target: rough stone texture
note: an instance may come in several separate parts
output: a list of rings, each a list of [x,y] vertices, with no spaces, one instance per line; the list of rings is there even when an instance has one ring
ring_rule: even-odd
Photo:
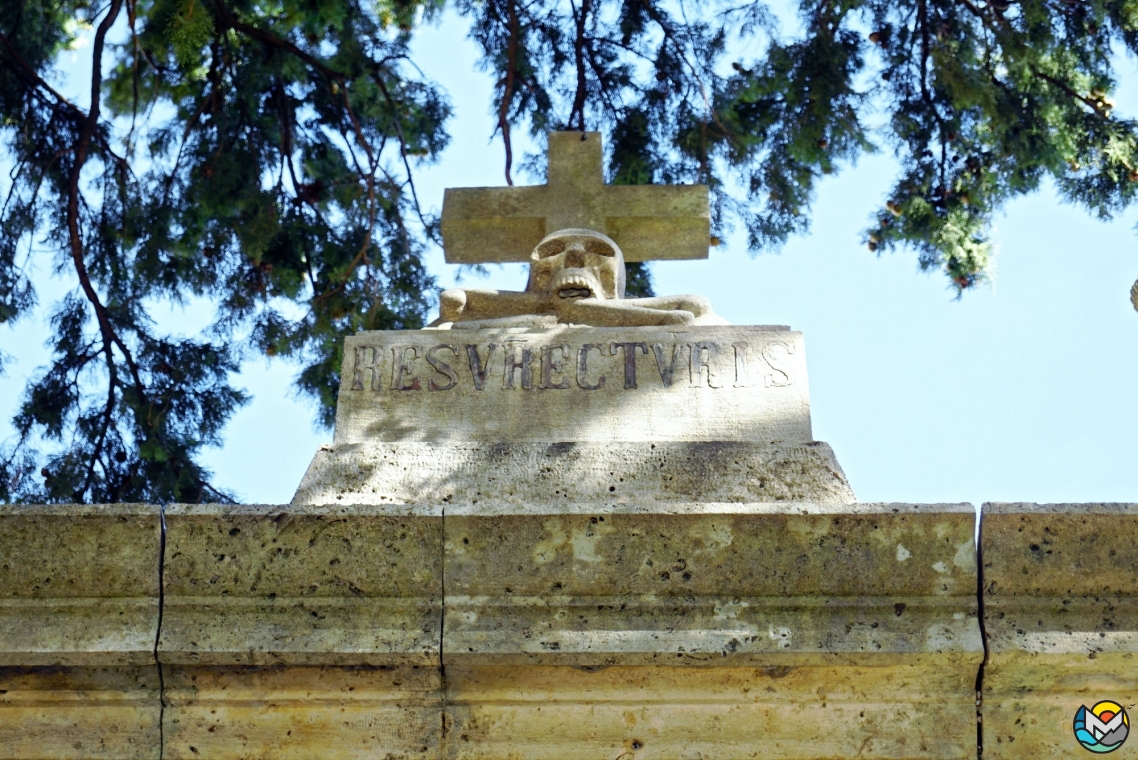
[[[158,507],[138,505],[100,505],[0,506],[0,658],[0,666],[79,666],[136,665],[152,663],[158,622],[158,589],[160,520]]]
[[[334,440],[338,444],[407,441],[504,443],[519,442],[601,442],[734,441],[805,443],[812,441],[805,356],[801,333],[775,328],[705,326],[678,328],[564,328],[547,330],[393,331],[363,332],[347,338]]]
[[[586,228],[604,233],[621,245],[627,261],[707,258],[710,241],[710,214],[708,188],[704,185],[607,186],[603,180],[603,145],[599,132],[554,132],[549,135],[548,183],[530,187],[450,188],[445,191],[441,224],[446,261],[453,263],[478,263],[526,261],[536,244],[549,233],[568,228]]]
[[[656,501],[603,502],[586,489],[561,504],[556,498],[526,505],[517,497],[431,506],[170,507],[160,677],[124,600],[147,600],[154,615],[144,635],[155,636],[160,532],[157,508],[65,506],[5,509],[0,521],[6,666],[0,668],[0,758],[235,758],[270,757],[545,758],[584,757],[669,758],[972,757],[975,734],[973,691],[981,650],[977,627],[971,510],[968,506]],[[1007,505],[985,505],[982,527],[985,619],[990,655],[982,679],[984,757],[1063,758],[1081,755],[1070,730],[1074,711],[1105,698],[1135,704],[1138,552],[1132,544],[1138,505]]]
[[[1138,717],[1132,707],[1138,700],[1138,578],[1138,504],[984,504],[981,522],[984,619],[989,651],[983,678],[983,738],[985,758],[1068,758],[1085,753],[1074,740],[1072,725],[1077,708],[1110,698],[1131,709],[1131,721]],[[1119,756],[1133,751],[1133,735]]]
[[[174,667],[166,678],[165,743],[163,757],[167,760],[273,758],[439,758],[441,734],[441,676],[437,665],[433,667],[409,666],[360,667],[351,668],[298,666],[257,668]]]
[[[853,493],[828,444],[818,442],[800,445],[759,444],[744,442],[650,443],[516,443],[498,444],[401,442],[325,446],[315,456],[293,499],[293,504],[489,504],[539,512],[570,511],[595,505],[651,505],[656,502],[770,502],[794,500],[822,503],[852,503]]]
[[[150,758],[159,756],[159,678],[154,656],[159,614],[160,509],[154,506],[132,505],[0,506],[0,758]]]
[[[584,668],[549,666],[448,667],[447,758],[562,760],[566,758],[622,758],[626,760],[734,760],[738,759],[811,760],[842,758],[975,758],[976,723],[972,681],[964,678],[960,668],[939,656],[880,657],[879,666],[789,664],[766,667],[720,666],[701,668],[667,666]]]
[[[0,756],[8,760],[86,759],[95,760],[157,760],[161,755],[159,681],[158,668],[142,667],[0,668]]]
[[[699,665],[709,654],[753,664],[770,664],[769,657],[823,654],[827,657],[882,652],[981,652],[975,597],[974,514],[970,505],[698,505],[644,512],[616,508],[573,514],[513,514],[505,510],[488,512],[484,506],[448,508],[445,523],[445,660],[470,656],[584,664],[629,664],[629,656],[656,661],[663,655]]]
[[[978,625],[972,507],[965,505],[700,505],[639,511],[633,506],[570,514],[519,514],[478,506],[448,508],[445,520],[445,613],[443,659],[447,674],[449,757],[564,757],[568,747],[583,758],[629,751],[629,757],[967,757],[975,755],[975,676],[983,651]]]
[[[284,663],[351,665],[438,664],[441,578],[441,524],[438,509],[382,506],[309,507],[302,510],[261,506],[212,506],[172,505],[167,512],[167,557],[164,570],[165,605],[159,652],[162,663],[216,665],[270,665]]]
[[[164,667],[168,706],[165,713],[166,758],[426,757],[438,743],[440,694],[438,682],[442,579],[440,510],[423,507],[368,506],[287,508],[258,506],[229,507],[177,505],[168,508],[164,609],[159,655]]]

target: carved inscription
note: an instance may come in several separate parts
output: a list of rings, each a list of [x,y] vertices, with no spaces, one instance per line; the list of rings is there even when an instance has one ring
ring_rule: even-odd
[[[433,345],[355,346],[348,390],[359,392],[380,392],[384,387],[396,392],[447,392],[464,386],[480,392],[496,386],[504,391],[601,390],[611,378],[625,390],[653,387],[672,388],[675,382],[677,369],[686,365],[688,372],[688,387],[718,389],[725,387],[785,387],[794,384],[794,344],[775,342],[756,347],[742,341],[723,345],[714,341],[663,343],[633,342],[586,343],[575,346],[565,343],[543,344],[511,339],[503,345],[442,343]]]
[[[603,387],[606,379],[603,375],[599,377],[595,384],[588,381],[588,366],[589,352],[594,349],[598,351],[603,357],[604,348],[600,345],[586,343],[577,351],[577,383],[579,387],[585,390],[597,390]]]
[[[457,386],[459,379],[458,375],[449,362],[438,358],[438,352],[449,352],[453,353],[453,359],[457,359],[461,354],[455,345],[443,344],[431,347],[426,354],[427,361],[439,375],[446,378],[446,384],[440,385],[433,376],[428,379],[428,389],[432,391],[442,391],[449,390]]]

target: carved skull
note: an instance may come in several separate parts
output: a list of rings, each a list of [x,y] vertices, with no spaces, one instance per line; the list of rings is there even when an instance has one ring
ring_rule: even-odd
[[[546,236],[535,248],[531,254],[529,281],[526,290],[535,293],[547,293],[552,297],[565,299],[592,298],[611,300],[624,298],[626,276],[623,254],[615,242],[603,234],[585,229],[563,229]]]

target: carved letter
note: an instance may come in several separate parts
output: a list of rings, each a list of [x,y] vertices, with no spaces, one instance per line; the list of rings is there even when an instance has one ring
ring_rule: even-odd
[[[426,358],[429,364],[440,374],[447,378],[448,383],[444,385],[438,385],[432,377],[428,379],[428,389],[432,391],[443,391],[452,389],[457,385],[458,376],[451,365],[435,357],[435,352],[441,349],[445,349],[451,351],[457,359],[459,352],[455,346],[444,344],[433,346],[427,351]]]
[[[794,353],[793,347],[783,343],[772,343],[763,349],[762,354],[763,358],[774,372],[764,374],[764,387],[784,387],[793,383],[789,367],[783,364],[780,357],[775,353],[775,349],[781,349],[788,354]]]
[[[735,378],[734,387],[749,387],[750,383],[747,362],[747,354],[748,344],[744,343],[734,343],[733,347],[735,351]]]
[[[670,387],[673,381],[675,371],[678,359],[682,352],[682,344],[673,344],[672,356],[670,364],[665,365],[664,354],[664,348],[662,344],[653,344],[653,350],[660,375],[664,387]]]
[[[354,348],[354,366],[351,390],[365,390],[363,375],[364,370],[369,370],[371,374],[369,386],[371,390],[376,391],[380,390],[381,384],[381,364],[383,354],[377,347],[363,346]],[[371,351],[371,362],[366,362],[362,360],[365,351]]]
[[[530,347],[521,344],[521,355],[520,360],[517,355],[519,344],[511,342],[506,348],[507,352],[505,356],[505,375],[503,379],[503,390],[514,390],[515,371],[521,369],[521,387],[526,390],[533,389],[533,374],[532,369],[533,353]]]
[[[495,344],[489,344],[485,363],[481,360],[476,345],[466,344],[465,348],[468,355],[469,363],[475,389],[479,391],[484,389],[488,371],[494,352],[497,347]]]
[[[414,361],[420,357],[420,348],[416,346],[406,346],[404,347],[393,347],[393,376],[391,388],[395,390],[405,391],[421,389],[418,377],[412,376],[410,380],[410,385],[406,385],[405,375],[414,371],[413,367]],[[412,353],[409,360],[408,352]]]
[[[610,355],[616,356],[618,348],[624,351],[624,389],[637,389],[636,368],[636,352],[638,349],[646,354],[648,350],[646,343],[642,342],[625,342],[615,343],[610,344]]]
[[[561,374],[564,370],[564,362],[569,354],[569,345],[544,346],[541,350],[541,379],[539,387],[543,389],[569,389],[569,382],[567,378],[562,377],[559,382],[553,382],[553,373]],[[562,357],[554,360],[553,351],[559,351]]]
[[[594,344],[585,344],[578,350],[578,355],[576,379],[580,388],[587,390],[597,390],[603,387],[607,378],[603,375],[599,377],[595,385],[589,383],[587,377],[588,370],[587,366],[588,354],[590,350],[595,349],[603,355],[603,349],[600,345]]]
[[[701,387],[703,380],[703,369],[707,369],[707,381],[708,387],[717,388],[722,386],[715,384],[715,379],[712,368],[712,363],[717,357],[720,349],[716,343],[707,341],[702,341],[690,344],[690,375],[691,387]]]

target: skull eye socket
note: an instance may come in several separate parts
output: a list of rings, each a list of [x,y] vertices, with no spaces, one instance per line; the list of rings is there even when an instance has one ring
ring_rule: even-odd
[[[566,246],[565,242],[560,239],[555,239],[546,242],[539,246],[537,250],[539,258],[546,258],[557,255],[563,252]]]
[[[594,239],[586,242],[585,247],[586,252],[600,256],[613,257],[615,253],[609,245],[603,241]]]

